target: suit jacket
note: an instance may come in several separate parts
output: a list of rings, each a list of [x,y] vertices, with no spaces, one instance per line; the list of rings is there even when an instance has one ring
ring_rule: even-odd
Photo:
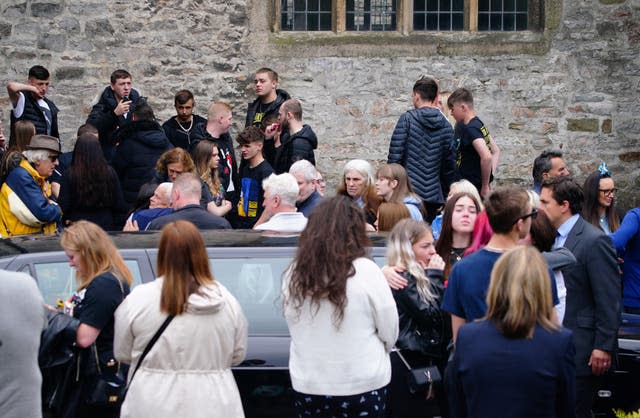
[[[599,349],[611,353],[614,360],[617,347],[617,333],[620,322],[621,308],[621,277],[616,258],[616,254],[609,237],[580,217],[568,235],[564,246],[572,252],[577,259],[577,263],[560,269],[563,274],[567,291],[566,308],[563,325],[573,331],[573,338],[576,349],[576,376],[591,376],[591,368],[588,363],[592,350]]]

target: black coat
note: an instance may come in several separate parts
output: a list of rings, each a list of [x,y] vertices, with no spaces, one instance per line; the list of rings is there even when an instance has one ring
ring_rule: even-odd
[[[194,143],[196,139],[195,132],[201,130],[201,124],[206,126],[207,122],[206,118],[193,114],[193,125],[189,131],[186,131],[180,127],[179,123],[175,116],[166,121],[162,126],[165,133],[170,142],[176,147],[180,147],[191,152],[192,148],[192,143]]]
[[[261,120],[259,121],[253,121],[258,110],[263,114],[262,119],[273,115],[277,115],[280,107],[283,102],[291,98],[291,97],[285,90],[277,89],[276,91],[277,95],[276,99],[272,102],[266,105],[262,105],[259,97],[252,102],[248,104],[245,127],[253,125],[260,127]]]
[[[109,85],[104,90],[98,102],[93,107],[86,121],[97,129],[99,133],[99,138],[106,160],[111,161],[116,142],[116,131],[132,120],[132,114],[136,107],[142,104],[146,103],[146,99],[139,94],[135,89],[132,89],[129,97],[132,102],[126,117],[124,115],[118,116],[113,112],[118,103],[114,93]]]
[[[274,147],[274,140],[266,141],[264,151],[265,157],[273,168],[276,174],[281,174],[287,172],[293,163],[299,160],[305,159],[315,165],[315,158],[313,150],[317,148],[318,142],[316,135],[309,125],[304,125],[301,130],[292,135],[285,131],[281,138],[281,146],[277,148]]]
[[[451,336],[451,332],[444,314],[440,308],[441,299],[444,292],[443,271],[430,269],[425,272],[432,283],[432,291],[436,291],[436,299],[433,304],[428,304],[422,300],[418,292],[416,280],[411,274],[406,271],[401,275],[408,280],[408,285],[400,290],[392,290],[393,295],[397,306],[399,318],[399,333],[396,345],[400,350],[404,349],[420,353],[435,360],[441,360],[446,359],[446,352]]]
[[[159,124],[154,121],[134,121],[119,130],[117,137],[118,144],[111,164],[118,175],[123,192],[124,198],[130,207],[135,203],[140,187],[154,177],[156,163],[160,156],[167,150],[173,148]]]

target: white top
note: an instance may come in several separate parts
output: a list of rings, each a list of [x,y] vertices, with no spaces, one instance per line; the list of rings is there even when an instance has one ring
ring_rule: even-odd
[[[290,304],[285,303],[285,315],[291,335],[290,358],[289,364],[292,386],[296,391],[307,394],[345,396],[358,394],[381,388],[389,383],[391,376],[389,352],[396,342],[399,322],[395,301],[380,268],[372,261],[365,257],[354,260],[355,275],[348,279],[346,288],[347,302],[341,324],[336,328],[333,321],[334,306],[326,300],[322,301],[318,309],[307,299],[298,313]],[[286,302],[291,270],[283,278],[283,295]]]
[[[19,118],[21,117],[24,111],[25,103],[25,97],[23,92],[18,92],[19,97],[15,108],[11,109],[13,110],[14,117]],[[50,110],[48,104],[42,99],[37,99],[37,103],[41,108],[43,107]],[[47,119],[46,114],[43,113]],[[51,123],[51,121],[48,122]]]
[[[300,212],[280,212],[272,216],[269,221],[268,221],[253,228],[256,230],[263,230],[283,232],[302,232],[306,226],[307,222],[307,218]]]

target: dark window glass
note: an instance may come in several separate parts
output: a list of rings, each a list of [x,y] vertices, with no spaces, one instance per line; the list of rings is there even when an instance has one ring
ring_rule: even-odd
[[[528,10],[528,1],[526,0],[517,0],[516,5],[516,10],[520,12],[527,12]]]
[[[438,0],[427,0],[427,10],[430,11],[438,11]]]
[[[438,30],[438,18],[437,14],[428,14],[427,17],[427,30]]]
[[[504,0],[504,11],[507,12],[511,12],[515,11],[515,0]]]
[[[396,0],[349,0],[347,3],[346,17],[347,23],[347,30],[364,31],[394,31],[396,28]]]
[[[464,29],[464,15],[461,13],[454,13],[452,16],[452,30],[457,30],[459,31]]]
[[[491,11],[495,12],[499,12],[502,11],[502,0],[491,0]]]
[[[453,0],[452,10],[455,11],[463,11],[464,7],[464,0]]]
[[[511,13],[505,13],[503,17],[503,30],[506,31],[513,31],[515,28],[515,14]]]
[[[284,31],[306,31],[331,30],[331,0],[281,0],[281,29]]]
[[[325,14],[320,14],[320,27],[319,29],[323,31],[330,31],[332,28],[332,23],[331,14],[329,13],[323,13]]]
[[[478,15],[478,30],[481,31],[485,31],[489,30],[489,15],[485,13],[483,13]]]
[[[308,3],[307,7],[308,11],[315,11],[315,12],[319,11],[319,0],[307,0],[308,2]]]
[[[478,10],[481,11],[488,11],[489,9],[490,4],[490,0],[479,0],[478,3]]]
[[[523,14],[520,13],[516,14],[516,30],[527,30],[528,26],[528,18],[527,14],[521,13]]]
[[[298,11],[305,11],[306,9],[306,0],[295,0],[294,5],[295,10]]]
[[[502,14],[498,13],[492,13],[490,16],[490,29],[493,31],[500,31],[502,28]]]
[[[414,0],[414,12],[425,11],[426,9],[426,0]]]
[[[440,0],[440,11],[450,11],[451,9],[451,1],[449,0]]]
[[[302,13],[295,13],[293,30],[302,31],[307,30],[306,21],[306,14]]]
[[[424,14],[420,14],[414,13],[413,18],[413,30],[417,31],[421,31],[426,29],[425,19],[425,15]]]
[[[451,30],[451,15],[447,13],[441,13],[440,16],[440,23],[439,21],[440,30]]]

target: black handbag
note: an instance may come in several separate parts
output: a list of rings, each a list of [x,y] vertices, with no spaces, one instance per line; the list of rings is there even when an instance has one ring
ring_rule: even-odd
[[[442,379],[440,372],[436,366],[430,366],[418,368],[412,368],[410,365],[401,353],[399,349],[395,351],[408,370],[406,377],[410,393],[413,394],[420,392],[427,391],[427,398],[431,398],[433,394],[433,385],[441,383]]]
[[[96,366],[98,374],[95,378],[91,388],[87,391],[87,396],[85,400],[87,404],[95,406],[108,407],[119,407],[123,401],[126,390],[126,382],[120,371],[120,362],[113,362],[114,367],[117,363],[117,368],[115,374],[110,375],[103,373],[95,343],[92,346],[93,355],[96,361]]]

